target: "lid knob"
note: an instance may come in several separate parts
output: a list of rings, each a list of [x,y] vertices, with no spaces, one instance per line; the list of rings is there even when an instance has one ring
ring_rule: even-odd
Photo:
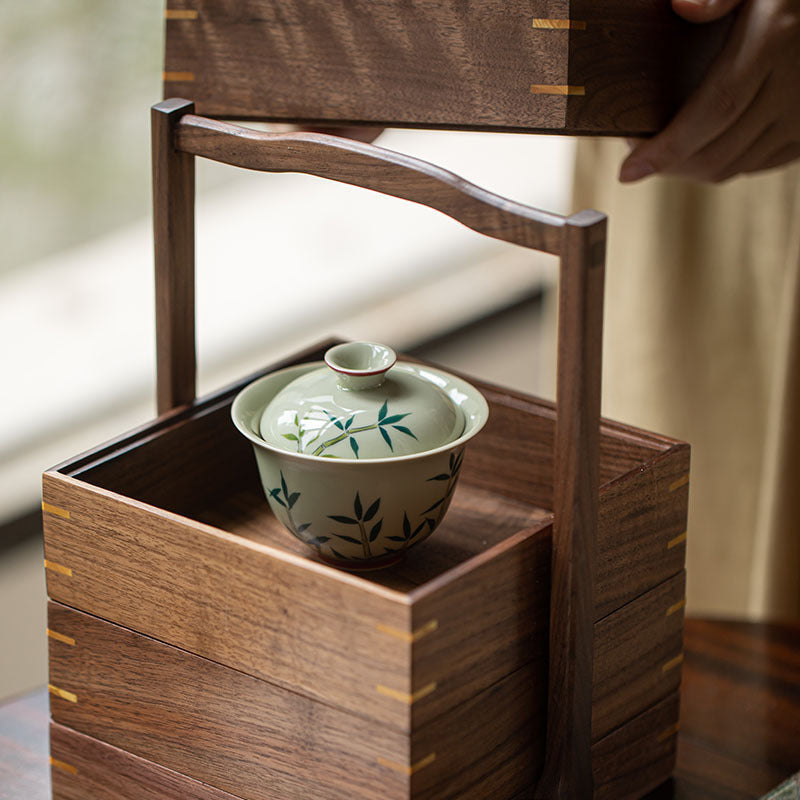
[[[390,348],[383,345],[367,342],[351,342],[334,346],[326,352],[324,358],[327,366],[337,374],[337,383],[340,388],[353,391],[361,391],[377,388],[383,384],[387,372],[395,363],[397,359],[396,353]]]

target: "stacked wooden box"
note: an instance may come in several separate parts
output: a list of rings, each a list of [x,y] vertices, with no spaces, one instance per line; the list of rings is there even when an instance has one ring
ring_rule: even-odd
[[[58,800],[181,798],[294,799],[527,798],[542,767],[546,702],[554,410],[550,403],[479,383],[490,405],[490,422],[467,451],[462,479],[447,519],[434,536],[395,568],[370,574],[352,575],[318,563],[275,520],[261,494],[251,450],[228,419],[235,386],[46,473],[43,485],[51,682],[53,793]],[[620,799],[640,796],[666,778],[674,765],[681,658],[689,446],[608,421],[601,430],[601,483],[594,637],[592,744],[595,797]],[[319,358],[324,346],[286,362]]]

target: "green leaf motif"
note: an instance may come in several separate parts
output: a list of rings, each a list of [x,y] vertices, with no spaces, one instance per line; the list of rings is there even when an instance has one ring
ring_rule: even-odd
[[[308,523],[304,523],[298,526],[297,527],[296,531],[298,534],[303,532],[310,527],[311,523],[310,522]]]
[[[392,541],[403,542],[405,541],[404,537],[398,536],[391,536],[386,538]]]
[[[444,499],[445,498],[440,498],[440,499],[436,501],[428,508],[424,511],[421,513],[424,515],[428,513],[429,513],[440,505],[441,505]]]
[[[283,434],[282,433],[283,439],[284,438],[291,441],[298,441],[298,436],[292,433],[286,434],[287,433]]]
[[[270,490],[270,497],[283,507],[286,507],[285,503],[281,499],[279,496],[280,492],[280,488],[277,488]]]
[[[411,430],[405,426],[393,425],[392,427],[397,430],[409,436],[410,436],[416,440],[417,438],[415,434]]]
[[[289,493],[287,487],[282,471],[280,473],[281,483],[281,487],[284,497],[288,498]]]
[[[336,515],[328,515],[330,519],[343,524],[348,524],[357,525],[359,521],[346,516]]]
[[[350,418],[345,424],[344,430],[349,430],[355,418],[356,417],[352,416]]]
[[[393,453],[393,445],[390,437],[386,430],[382,426],[379,429],[382,436],[386,443],[389,447]]]
[[[300,492],[293,492],[288,498],[288,509],[294,508],[293,507],[300,496]]]
[[[374,542],[380,533],[382,526],[383,520],[379,520],[373,527],[370,533],[369,538],[370,542]]]
[[[383,425],[392,425],[398,422],[408,416],[410,412],[406,413],[393,415],[385,418],[378,424]]]
[[[351,448],[357,459],[359,456],[359,447],[354,437],[350,436],[349,440]]]
[[[388,409],[388,400],[385,400],[379,412],[378,417],[379,425],[386,416]]]
[[[357,492],[355,496],[354,505],[354,510],[357,521],[362,519],[363,509],[362,504],[360,498],[360,494]]]
[[[326,536],[318,536],[320,537],[313,538],[308,540],[308,543],[314,545],[320,545],[330,540],[330,537]]]
[[[361,544],[360,540],[345,535],[337,534],[333,534],[338,538],[345,541],[354,544],[359,545]]]
[[[335,557],[341,560],[347,560],[345,556],[344,556],[333,548],[334,547],[330,547],[331,551]]]
[[[367,510],[363,518],[363,521],[367,522],[371,521],[379,509],[381,501],[379,497]]]

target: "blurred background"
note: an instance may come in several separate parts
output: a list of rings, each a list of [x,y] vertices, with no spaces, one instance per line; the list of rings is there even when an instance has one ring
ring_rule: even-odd
[[[3,385],[0,434],[0,700],[46,684],[45,595],[39,503],[41,471],[154,416],[154,330],[150,204],[149,106],[161,99],[164,0],[110,3],[99,0],[31,0],[3,4],[0,31],[3,123],[0,127],[0,369]],[[553,358],[541,327],[542,302],[556,275],[551,258],[486,240],[430,210],[360,190],[301,176],[249,173],[206,162],[198,162],[197,269],[199,392],[213,390],[299,347],[331,334],[375,339],[487,380],[549,396]],[[484,187],[525,203],[568,213],[574,141],[556,137],[389,130],[376,144],[431,160]]]

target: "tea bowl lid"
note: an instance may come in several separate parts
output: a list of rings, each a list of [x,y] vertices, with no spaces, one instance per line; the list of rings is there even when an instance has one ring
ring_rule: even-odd
[[[270,445],[295,453],[324,457],[352,459],[392,458],[428,451],[458,439],[464,431],[466,423],[463,411],[444,391],[438,375],[415,365],[397,361],[395,352],[389,347],[369,342],[351,342],[332,347],[325,353],[325,365],[304,374],[279,391],[262,412],[259,428],[260,436]]]

